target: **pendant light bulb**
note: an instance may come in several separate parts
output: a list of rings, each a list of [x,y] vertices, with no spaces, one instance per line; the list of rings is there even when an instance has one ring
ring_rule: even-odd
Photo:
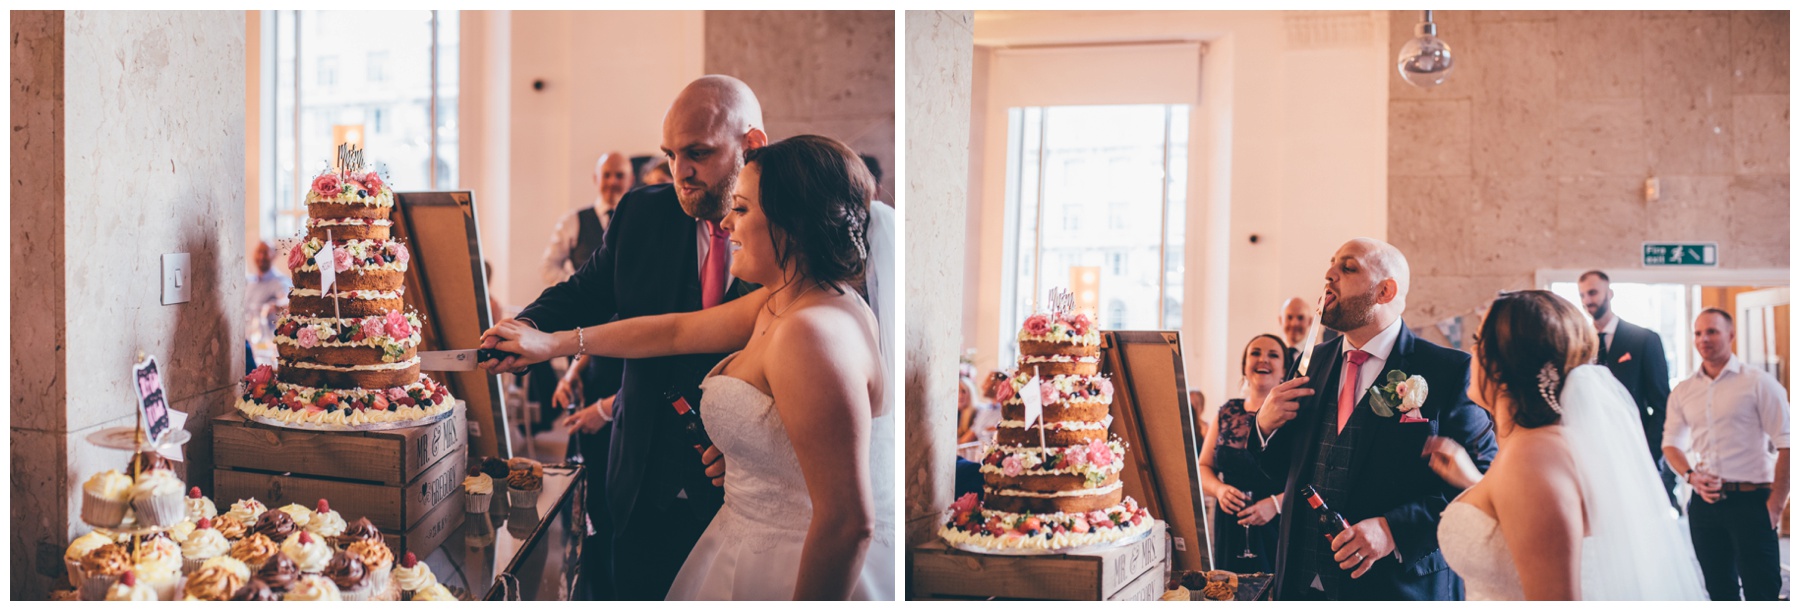
[[[1404,44],[1399,52],[1397,66],[1401,77],[1411,85],[1427,90],[1443,83],[1454,67],[1450,46],[1436,36],[1436,26],[1432,19],[1431,11],[1423,11],[1423,20],[1415,28],[1415,37]]]

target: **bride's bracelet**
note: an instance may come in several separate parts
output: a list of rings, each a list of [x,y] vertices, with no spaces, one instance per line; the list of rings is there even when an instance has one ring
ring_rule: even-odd
[[[585,340],[583,332],[583,328],[578,326],[576,329],[578,341],[578,351],[570,357],[578,357],[585,354]]]

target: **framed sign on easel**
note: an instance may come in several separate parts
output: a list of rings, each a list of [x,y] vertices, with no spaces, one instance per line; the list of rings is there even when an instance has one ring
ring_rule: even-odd
[[[1171,557],[1176,570],[1209,570],[1211,562],[1211,528],[1204,507],[1198,468],[1200,442],[1186,387],[1179,332],[1171,331],[1102,331],[1102,373],[1111,377],[1115,390],[1110,413],[1114,420],[1110,430],[1128,444],[1126,467],[1120,476],[1126,495],[1139,499],[1155,517],[1167,522],[1171,538]]]

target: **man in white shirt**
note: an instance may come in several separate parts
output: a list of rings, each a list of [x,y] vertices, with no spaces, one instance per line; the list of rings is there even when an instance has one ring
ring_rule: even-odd
[[[565,217],[555,226],[543,257],[542,276],[546,284],[553,285],[568,279],[599,247],[605,231],[610,225],[613,209],[632,186],[633,174],[630,159],[617,151],[601,155],[596,162],[593,173],[596,195],[591,205],[575,210]]]
[[[1740,600],[1739,583],[1741,576],[1743,600],[1776,600],[1781,586],[1777,526],[1789,492],[1788,405],[1785,390],[1773,377],[1736,359],[1731,350],[1736,336],[1731,315],[1723,310],[1709,307],[1694,321],[1695,347],[1703,361],[1698,372],[1678,384],[1669,397],[1663,450],[1670,466],[1694,487],[1696,497],[1688,503],[1690,532],[1710,597],[1714,600]]]

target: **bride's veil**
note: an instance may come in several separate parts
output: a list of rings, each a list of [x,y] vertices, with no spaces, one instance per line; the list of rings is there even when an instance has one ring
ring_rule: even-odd
[[[895,243],[896,227],[894,210],[882,203],[872,203],[867,234],[869,260],[866,269],[866,280],[870,301],[878,322],[882,370],[884,374],[891,374],[894,365],[895,325],[895,299],[901,285],[895,278]],[[871,442],[871,482],[874,488],[877,514],[877,537],[892,536],[895,478],[894,468],[896,404],[898,381],[890,376],[884,385],[884,416],[872,421]]]
[[[1654,464],[1646,453],[1636,402],[1606,368],[1589,364],[1571,370],[1561,395],[1562,423],[1575,461],[1591,535],[1583,542],[1582,598],[1586,600],[1704,600],[1706,596],[1690,537],[1673,516]]]

